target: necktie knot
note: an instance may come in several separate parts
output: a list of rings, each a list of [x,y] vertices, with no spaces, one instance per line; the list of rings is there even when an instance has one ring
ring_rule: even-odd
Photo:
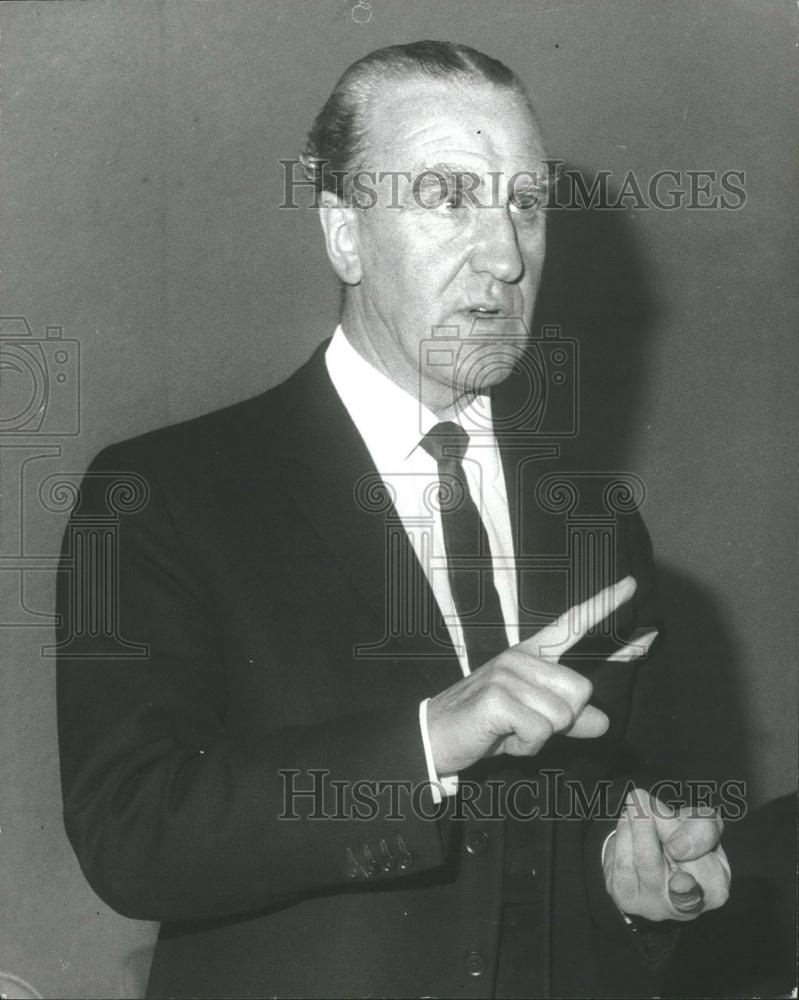
[[[421,446],[439,463],[448,461],[462,464],[469,442],[468,434],[457,424],[451,421],[437,423],[421,440]]]

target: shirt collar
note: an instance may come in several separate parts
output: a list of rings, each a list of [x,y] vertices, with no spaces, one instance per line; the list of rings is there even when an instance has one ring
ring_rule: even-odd
[[[333,384],[379,468],[399,468],[417,448],[422,438],[440,420],[432,411],[368,362],[350,343],[339,324],[326,352],[326,364]],[[490,426],[491,406],[490,396],[482,396],[461,407],[452,419],[466,430],[479,428],[483,437]]]

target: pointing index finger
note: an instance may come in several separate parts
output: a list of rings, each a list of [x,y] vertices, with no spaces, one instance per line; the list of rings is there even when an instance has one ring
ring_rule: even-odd
[[[555,621],[530,638],[520,643],[518,648],[541,659],[557,660],[582,639],[594,628],[634,595],[637,585],[633,576],[629,576],[597,593],[584,602],[569,609]]]

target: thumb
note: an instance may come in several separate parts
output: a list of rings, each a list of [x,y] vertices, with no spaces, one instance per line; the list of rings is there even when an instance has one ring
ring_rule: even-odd
[[[609,719],[605,713],[593,706],[587,704],[578,716],[571,728],[565,731],[564,735],[575,738],[595,738],[603,735],[609,729]]]
[[[691,874],[679,869],[671,875],[668,884],[668,893],[671,904],[682,914],[691,914],[700,912],[704,907],[704,892],[701,886]]]

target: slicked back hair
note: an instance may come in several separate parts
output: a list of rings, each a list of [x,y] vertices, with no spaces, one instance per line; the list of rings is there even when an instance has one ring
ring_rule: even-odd
[[[314,183],[317,191],[330,191],[348,203],[353,173],[365,168],[368,139],[368,112],[374,97],[387,83],[421,77],[446,81],[459,81],[488,84],[517,93],[525,100],[534,114],[529,98],[519,78],[501,62],[465,45],[444,41],[425,40],[407,44],[389,46],[374,51],[351,65],[339,79],[326,103],[318,114],[309,133],[305,149],[300,158],[306,177]]]

